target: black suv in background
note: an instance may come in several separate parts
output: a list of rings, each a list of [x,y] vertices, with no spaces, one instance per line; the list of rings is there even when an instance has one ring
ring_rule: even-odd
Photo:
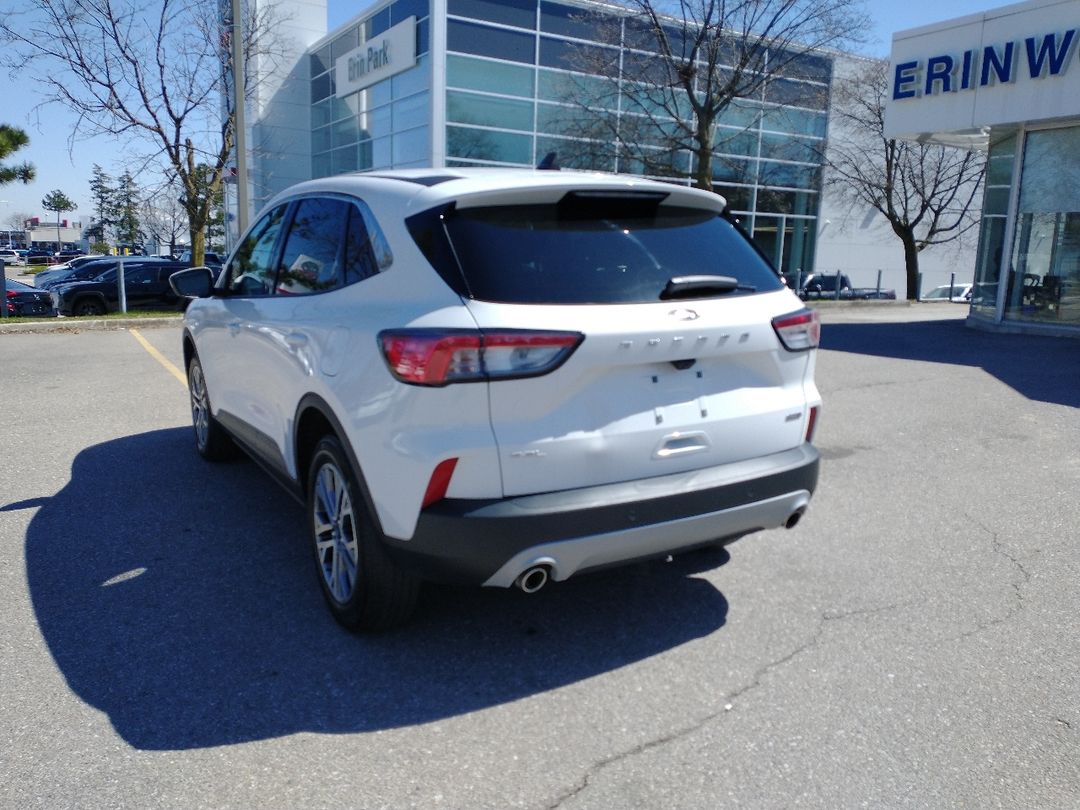
[[[180,301],[169,285],[170,275],[189,266],[184,263],[154,260],[124,261],[124,284],[127,309],[177,309]],[[120,310],[117,267],[103,271],[91,281],[76,281],[58,284],[51,289],[53,307],[62,315],[99,315]]]
[[[115,268],[120,262],[124,262],[125,267],[132,262],[140,262],[145,265],[149,261],[160,261],[164,260],[145,256],[80,256],[61,265],[42,271],[33,277],[33,285],[40,289],[51,289],[57,285],[75,281],[88,281],[107,271]]]

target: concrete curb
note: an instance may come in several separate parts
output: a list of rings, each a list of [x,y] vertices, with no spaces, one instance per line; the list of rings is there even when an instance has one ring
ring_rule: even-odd
[[[58,318],[31,322],[7,323],[5,319],[0,319],[0,335],[9,334],[79,333],[85,331],[118,331],[133,328],[156,328],[181,325],[182,315],[175,316],[138,318],[123,318],[86,320],[70,318]]]

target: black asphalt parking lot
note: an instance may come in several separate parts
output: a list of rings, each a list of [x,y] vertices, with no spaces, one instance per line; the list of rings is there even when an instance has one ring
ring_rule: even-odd
[[[0,549],[0,808],[761,808],[938,807],[1074,808],[1080,797],[1080,340],[981,333],[965,328],[961,305],[826,307],[817,378],[825,403],[816,441],[824,457],[819,491],[797,529],[756,534],[726,548],[572,579],[531,596],[508,591],[427,587],[414,623],[393,634],[357,638],[338,629],[323,606],[305,544],[302,512],[250,461],[208,466],[192,450],[186,390],[168,366],[180,366],[179,326],[0,334]]]

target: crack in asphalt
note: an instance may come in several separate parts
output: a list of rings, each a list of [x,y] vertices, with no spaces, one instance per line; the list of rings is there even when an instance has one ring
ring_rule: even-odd
[[[1005,615],[979,624],[971,630],[948,639],[949,642],[963,641],[992,627],[996,627],[1009,621],[1025,608],[1024,601],[1023,587],[1031,581],[1032,576],[1021,560],[1008,551],[1005,544],[1001,540],[999,534],[991,529],[969,514],[965,513],[964,517],[973,525],[988,535],[991,542],[991,550],[996,554],[1008,560],[1011,564],[1020,574],[1020,579],[1009,583],[1014,593],[1014,605]]]
[[[830,623],[859,617],[882,614],[919,604],[919,600],[909,600],[892,604],[834,612],[825,612],[820,615],[818,626],[809,638],[790,652],[758,668],[746,685],[726,695],[723,708],[710,713],[683,727],[593,763],[574,786],[545,806],[545,810],[557,810],[567,802],[582,794],[590,787],[595,776],[607,768],[638,755],[678,740],[699,730],[731,710],[735,701],[760,685],[764,677],[817,646]]]
[[[598,761],[591,765],[575,785],[546,806],[545,810],[556,810],[588,789],[595,776],[610,766],[685,737],[702,728],[731,710],[735,701],[760,685],[763,678],[771,672],[785,665],[801,655],[817,646],[825,632],[828,622],[865,614],[895,610],[895,605],[879,608],[854,611],[843,614],[822,614],[816,629],[809,638],[790,652],[758,668],[746,685],[726,695],[723,708],[702,717],[692,723],[641,744]]]

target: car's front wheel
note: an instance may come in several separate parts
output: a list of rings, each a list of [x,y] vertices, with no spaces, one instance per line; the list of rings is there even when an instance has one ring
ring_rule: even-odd
[[[198,357],[194,355],[188,366],[188,381],[193,425],[197,451],[204,458],[210,461],[220,461],[232,458],[236,455],[236,447],[227,433],[212,415],[209,396],[201,364]]]
[[[414,611],[418,590],[418,581],[394,563],[380,546],[379,531],[367,508],[351,466],[340,442],[332,435],[319,441],[312,458],[308,474],[307,510],[320,585],[331,611],[339,623],[352,630],[383,630],[405,623]]]
[[[85,298],[77,301],[72,309],[74,315],[79,316],[96,316],[105,314],[105,306],[99,301],[92,298]]]

